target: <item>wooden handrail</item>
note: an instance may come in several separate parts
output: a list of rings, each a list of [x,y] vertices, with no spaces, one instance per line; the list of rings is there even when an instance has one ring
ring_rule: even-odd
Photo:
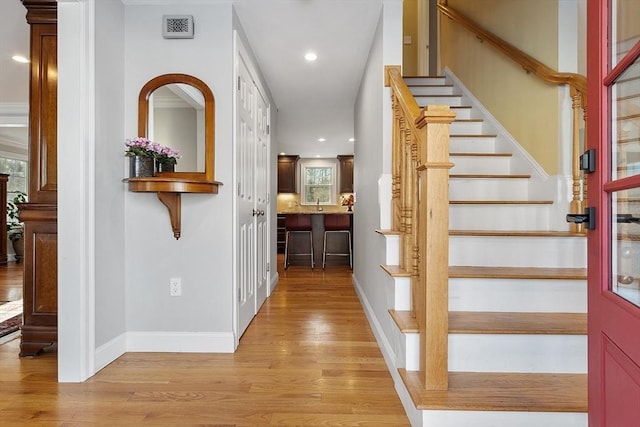
[[[511,59],[523,67],[525,71],[533,74],[546,82],[561,85],[568,85],[573,89],[582,95],[582,106],[586,107],[586,98],[587,88],[586,79],[583,75],[575,73],[559,72],[556,71],[490,32],[482,28],[469,18],[461,14],[450,7],[445,3],[440,3],[437,6],[441,13],[464,27],[473,33],[482,41],[487,41],[494,47]]]
[[[572,174],[572,200],[570,204],[570,213],[583,213],[587,195],[586,184],[579,163],[580,155],[582,151],[579,133],[580,117],[579,113],[581,108],[584,114],[585,123],[587,118],[586,112],[587,108],[587,85],[585,76],[576,73],[558,72],[549,67],[510,44],[494,34],[482,28],[472,20],[448,6],[446,0],[436,5],[441,13],[473,33],[481,42],[485,41],[512,60],[523,67],[526,72],[530,73],[548,83],[569,86],[572,103],[572,113],[573,117],[572,130],[572,148],[571,166]],[[571,231],[584,232],[583,225],[571,224]],[[586,133],[583,139],[586,140]]]

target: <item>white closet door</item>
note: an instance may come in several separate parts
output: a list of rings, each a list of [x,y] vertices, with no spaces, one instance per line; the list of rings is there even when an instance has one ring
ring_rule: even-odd
[[[236,200],[238,217],[237,256],[238,329],[237,333],[239,338],[256,314],[256,217],[256,171],[255,167],[256,149],[256,89],[242,56],[238,54],[238,68],[236,126],[237,144],[236,148],[237,188]]]

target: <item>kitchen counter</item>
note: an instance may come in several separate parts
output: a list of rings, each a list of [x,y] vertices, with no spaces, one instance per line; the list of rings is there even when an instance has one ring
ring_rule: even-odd
[[[316,268],[322,268],[322,261],[324,238],[324,215],[329,214],[353,214],[353,212],[347,212],[345,207],[339,211],[335,210],[311,211],[294,210],[292,211],[279,211],[277,215],[282,216],[289,214],[307,214],[311,215],[312,221],[312,229],[314,253],[314,260]],[[308,253],[308,235],[300,233],[291,233],[289,242],[290,248],[290,253]],[[329,247],[329,252],[348,252],[348,246],[346,234],[336,234],[331,237],[327,244]],[[290,265],[310,265],[308,256],[293,256],[290,260]],[[348,257],[331,256],[327,258],[327,266],[331,265],[348,263]],[[351,217],[352,228],[353,226],[353,217]],[[352,244],[353,242],[353,230],[352,232]]]
[[[341,211],[333,210],[325,210],[321,211],[313,210],[285,210],[283,211],[278,211],[276,215],[297,214],[315,214],[319,215],[330,214],[353,214],[353,211],[349,212],[345,210],[339,210]]]

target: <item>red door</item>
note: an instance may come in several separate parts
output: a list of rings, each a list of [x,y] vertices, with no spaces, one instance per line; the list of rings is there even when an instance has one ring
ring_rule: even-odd
[[[587,147],[596,149],[597,163],[596,172],[588,175],[588,205],[595,207],[596,228],[588,232],[589,344],[589,427],[640,427],[640,0],[588,0],[587,39],[587,62],[588,70]]]

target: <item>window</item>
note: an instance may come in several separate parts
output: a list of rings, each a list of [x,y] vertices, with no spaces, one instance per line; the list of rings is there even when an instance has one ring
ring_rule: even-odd
[[[301,167],[301,183],[301,204],[306,205],[312,205],[316,204],[325,205],[332,205],[336,204],[336,162],[329,160],[302,160]]]
[[[8,197],[13,199],[13,195],[18,192],[27,192],[27,161],[4,158],[0,158],[0,173],[10,174],[7,187]]]

